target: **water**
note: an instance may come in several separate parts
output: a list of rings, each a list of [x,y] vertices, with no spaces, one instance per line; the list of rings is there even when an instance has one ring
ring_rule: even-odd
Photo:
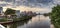
[[[9,28],[50,28],[50,21],[49,16],[46,17],[42,15],[38,15],[32,18],[32,19],[28,21],[24,21],[11,24],[5,25]]]

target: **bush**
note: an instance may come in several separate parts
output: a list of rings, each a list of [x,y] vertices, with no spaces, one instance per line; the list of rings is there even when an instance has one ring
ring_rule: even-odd
[[[7,19],[0,19],[0,22],[4,22],[8,20]]]
[[[28,16],[27,15],[23,16],[19,18],[14,18],[13,21],[18,21],[28,19],[32,18],[32,16]]]
[[[55,28],[60,28],[60,5],[56,5],[58,6],[52,8],[52,11],[50,15],[51,21],[53,25],[54,23]]]

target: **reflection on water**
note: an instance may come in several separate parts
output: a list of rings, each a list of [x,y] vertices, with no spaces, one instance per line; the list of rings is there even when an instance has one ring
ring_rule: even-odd
[[[35,17],[34,17],[26,24],[20,27],[16,27],[19,28],[50,28],[50,20],[48,16],[46,17],[43,16],[43,15],[39,15]]]
[[[32,18],[32,19],[28,21],[24,21],[11,24],[7,27],[11,28],[50,28],[50,21],[49,16],[46,17],[42,15],[37,15],[37,16]]]

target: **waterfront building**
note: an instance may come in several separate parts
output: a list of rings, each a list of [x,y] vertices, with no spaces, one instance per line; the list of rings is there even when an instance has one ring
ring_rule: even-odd
[[[0,7],[0,15],[4,14],[3,13],[3,9],[4,8]]]
[[[4,16],[3,7],[0,7],[0,18],[1,20]]]
[[[18,18],[20,17],[20,10],[16,10],[17,19]]]

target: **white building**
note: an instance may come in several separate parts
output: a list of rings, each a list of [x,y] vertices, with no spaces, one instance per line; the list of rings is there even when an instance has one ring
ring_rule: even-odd
[[[17,19],[18,18],[20,17],[20,10],[16,10]]]

